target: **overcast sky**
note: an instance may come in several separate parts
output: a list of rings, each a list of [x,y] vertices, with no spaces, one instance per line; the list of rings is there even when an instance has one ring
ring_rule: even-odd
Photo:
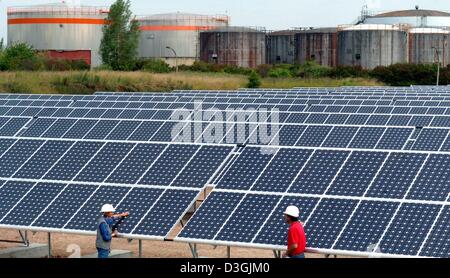
[[[226,14],[230,16],[232,25],[255,26],[265,27],[269,30],[276,30],[294,27],[329,27],[341,24],[348,24],[354,22],[358,17],[363,6],[368,5],[370,9],[380,11],[403,9],[413,9],[416,4],[425,9],[432,9],[450,11],[450,0],[444,0],[328,0],[189,0],[169,0],[163,1],[131,0],[134,13],[138,15],[173,12],[179,12],[209,14]],[[6,37],[6,6],[31,5],[53,3],[62,1],[46,0],[0,0],[0,37]],[[86,5],[93,5],[108,6],[115,0],[69,0],[65,2],[79,3]]]

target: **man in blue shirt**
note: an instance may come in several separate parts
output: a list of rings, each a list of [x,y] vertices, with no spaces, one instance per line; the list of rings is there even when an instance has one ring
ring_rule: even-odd
[[[115,208],[110,204],[104,204],[101,210],[102,216],[98,219],[97,226],[97,233],[96,246],[98,253],[98,258],[108,258],[110,253],[112,237],[116,237],[118,232],[117,230],[113,230],[113,224],[115,219],[124,218],[129,216],[129,212],[119,214],[115,214]]]

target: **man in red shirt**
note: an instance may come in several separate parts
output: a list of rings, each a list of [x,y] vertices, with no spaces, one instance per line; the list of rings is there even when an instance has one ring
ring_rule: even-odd
[[[284,213],[285,222],[290,225],[288,233],[288,246],[287,250],[283,255],[284,258],[288,257],[291,258],[305,258],[304,254],[306,247],[306,236],[304,231],[303,224],[299,220],[299,209],[295,206],[289,206]]]

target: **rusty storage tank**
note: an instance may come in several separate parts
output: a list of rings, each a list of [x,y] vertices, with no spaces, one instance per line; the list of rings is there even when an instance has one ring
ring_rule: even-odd
[[[410,25],[414,27],[450,27],[450,13],[441,11],[431,10],[423,10],[416,6],[416,9],[410,10],[403,10],[397,11],[387,12],[365,17],[363,21],[364,24],[384,24],[391,25],[406,24]]]
[[[364,25],[344,26],[338,27],[338,65],[347,66],[360,66],[365,69],[372,69],[378,66],[387,66],[398,63],[408,63],[408,38],[407,27],[399,25],[372,25],[362,24]]]
[[[269,33],[267,37],[267,62],[270,64],[293,64],[295,59],[295,35],[297,31],[293,30],[286,30],[282,31],[273,32]]]
[[[101,58],[99,51],[101,40],[103,36],[102,28],[106,22],[106,18],[108,14],[108,8],[87,6],[70,6],[63,3],[61,4],[41,5],[25,7],[10,7],[8,10],[8,44],[21,43],[26,43],[34,47],[36,50],[46,52],[51,57],[66,59],[82,59],[94,66],[101,65]]]
[[[337,28],[318,28],[316,29],[312,29],[299,31],[296,35],[296,57],[295,59],[296,63],[303,64],[310,59],[316,61],[319,65],[333,67],[337,66]]]
[[[171,65],[180,64],[192,65],[199,58],[200,53],[199,40],[199,32],[203,30],[211,30],[218,27],[229,26],[229,16],[214,16],[180,13],[172,13],[170,14],[160,14],[142,17],[137,18],[141,30],[138,54],[139,57],[150,59],[162,59]],[[175,52],[177,58],[175,62]]]
[[[200,35],[200,57],[202,61],[220,64],[254,68],[262,64],[266,64],[266,34],[264,28],[232,27],[227,27],[219,29],[201,32]]]
[[[437,61],[436,50],[439,54],[439,60],[442,66],[446,66],[450,64],[450,31],[445,29],[437,28],[413,28],[409,30],[409,62],[417,64],[427,64],[434,63]]]

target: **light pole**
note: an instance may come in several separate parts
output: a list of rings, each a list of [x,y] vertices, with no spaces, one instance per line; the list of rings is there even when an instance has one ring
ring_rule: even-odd
[[[437,56],[437,79],[436,86],[439,86],[440,72],[440,61],[439,52],[437,48],[433,46],[432,48],[435,52],[435,59]]]
[[[176,72],[178,73],[178,67],[177,54],[175,50],[171,47],[170,46],[166,46],[166,49],[168,49],[172,51],[174,53],[175,59]]]

